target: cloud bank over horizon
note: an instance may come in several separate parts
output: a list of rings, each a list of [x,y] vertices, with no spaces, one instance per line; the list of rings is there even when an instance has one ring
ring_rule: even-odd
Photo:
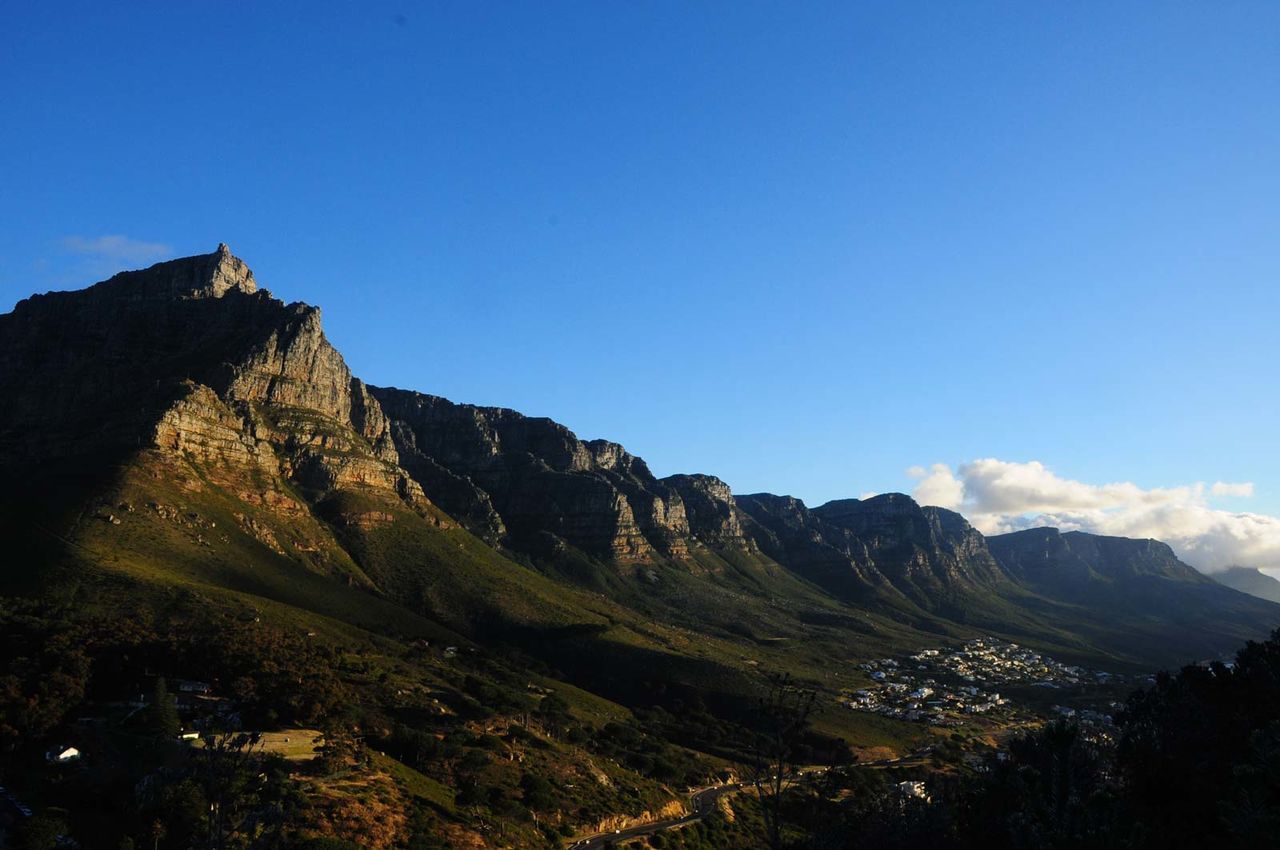
[[[1195,483],[1177,487],[1145,489],[1129,482],[1091,484],[1058,476],[1039,461],[1013,462],[985,457],[954,467],[938,462],[927,468],[916,466],[906,472],[918,482],[912,496],[920,503],[959,511],[984,534],[997,534],[1040,526],[1135,538],[1154,538],[1170,544],[1181,559],[1206,573],[1237,565],[1267,569],[1280,567],[1280,518],[1262,514],[1227,510],[1212,504],[1217,499],[1252,497],[1254,490],[1252,482]]]

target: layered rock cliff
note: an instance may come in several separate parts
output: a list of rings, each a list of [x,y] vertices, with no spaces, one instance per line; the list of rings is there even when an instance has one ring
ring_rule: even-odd
[[[902,494],[834,501],[811,510],[796,498],[763,494],[735,497],[723,481],[703,474],[655,478],[645,462],[609,440],[583,441],[558,422],[409,391],[368,387],[354,376],[324,335],[317,308],[279,302],[223,244],[215,252],[121,274],[85,290],[32,296],[0,320],[0,476],[29,502],[23,483],[62,476],[28,515],[45,524],[58,506],[64,529],[127,569],[129,558],[238,587],[259,586],[258,559],[280,559],[285,571],[272,592],[295,586],[298,565],[467,627],[487,621],[529,622],[553,610],[555,623],[596,622],[556,602],[564,587],[528,572],[514,551],[553,568],[549,572],[646,605],[646,616],[676,618],[685,628],[699,619],[730,619],[726,599],[758,613],[805,610],[819,622],[841,622],[842,604],[936,632],[956,625],[1035,636],[1051,623],[1086,627],[1101,641],[1114,641],[1116,618],[1136,617],[1128,631],[1159,647],[1169,640],[1164,620],[1140,616],[1153,604],[1175,621],[1185,646],[1224,645],[1274,622],[1274,606],[1222,587],[1180,563],[1163,544],[1039,530],[987,540],[955,512],[920,506]],[[45,539],[90,550],[46,530]],[[526,604],[536,584],[539,604]]]
[[[866,554],[888,580],[907,595],[926,604],[940,592],[958,588],[969,589],[990,588],[1006,581],[1007,577],[987,548],[985,538],[959,514],[938,507],[922,507],[904,494],[884,494],[865,500],[849,499],[830,502],[814,509],[813,513],[827,523],[847,531],[865,546]]]
[[[355,379],[321,330],[319,309],[302,304],[284,304],[259,287],[246,265],[221,244],[215,253],[161,263],[141,271],[123,273],[85,290],[32,296],[0,318],[0,391],[10,403],[0,410],[0,466],[15,469],[75,457],[119,457],[150,447],[189,455],[207,463],[240,465],[276,472],[302,486],[320,491],[348,485],[383,489],[410,500],[422,498],[419,486],[400,470],[388,421],[361,381]]]
[[[1036,528],[987,538],[990,550],[1009,573],[1024,584],[1039,590],[1072,597],[1099,595],[1120,583],[1155,578],[1195,585],[1212,585],[1211,579],[1178,559],[1170,547],[1160,541],[1101,536],[1077,531],[1063,533],[1054,528]]]
[[[677,474],[661,479],[661,483],[673,489],[683,501],[692,539],[719,549],[751,553],[759,550],[758,543],[748,530],[749,518],[739,506],[726,483],[714,476],[702,474]]]
[[[601,559],[632,561],[662,557],[679,558],[688,554],[689,525],[684,502],[675,488],[656,479],[644,463],[613,442],[579,440],[569,429],[548,419],[528,417],[506,409],[457,404],[439,397],[391,388],[375,388],[371,391],[394,422],[393,435],[409,470],[440,505],[483,536],[501,535],[514,548],[538,552],[561,541]]]
[[[845,500],[810,510],[799,500],[764,493],[734,498],[725,482],[707,475],[675,475],[657,480],[644,462],[608,440],[582,441],[567,428],[549,419],[529,417],[510,410],[458,404],[436,396],[390,388],[371,388],[392,422],[392,433],[402,462],[431,499],[482,537],[537,556],[566,544],[602,561],[638,562],[687,559],[695,546],[721,553],[764,555],[844,599],[865,600],[887,594],[903,595],[928,608],[939,593],[972,592],[1007,580],[986,548],[982,536],[957,514],[920,506],[900,493],[863,501]]]
[[[837,527],[828,525],[805,506],[802,501],[793,497],[760,493],[736,497],[736,503],[749,519],[748,528],[757,546],[772,559],[787,566],[804,577],[840,595],[859,595],[865,583],[879,583],[882,578],[871,563],[864,546],[851,535]]]
[[[856,601],[896,594],[927,610],[933,610],[940,601],[962,594],[993,593],[1007,584],[1007,577],[988,552],[983,537],[956,513],[919,505],[903,494],[888,494],[865,500],[837,500],[809,510],[799,499],[762,493],[738,497],[737,502],[751,518],[756,539],[764,553],[841,598]]]

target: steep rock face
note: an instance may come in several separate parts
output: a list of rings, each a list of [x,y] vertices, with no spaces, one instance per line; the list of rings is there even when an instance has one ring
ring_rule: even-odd
[[[161,263],[141,271],[123,273],[85,290],[32,296],[0,318],[0,390],[9,402],[0,412],[0,467],[19,469],[54,459],[124,455],[150,445],[213,462],[270,466],[304,486],[322,490],[346,485],[379,488],[410,500],[423,498],[416,484],[400,471],[389,424],[380,408],[323,335],[318,309],[301,304],[286,305],[259,288],[247,266],[221,244],[215,253]]]
[[[861,541],[875,567],[906,595],[926,603],[936,594],[957,589],[971,590],[996,586],[1006,581],[1007,577],[988,549],[984,538],[959,514],[936,507],[922,507],[904,494],[885,494],[864,500],[851,499],[833,501],[814,509],[813,513],[826,522],[844,529]]]
[[[209,387],[190,381],[184,383],[183,392],[161,416],[151,437],[151,444],[174,456],[193,456],[207,463],[255,468],[270,473],[279,468],[279,461],[269,443],[257,440],[245,426],[244,417],[238,414]]]
[[[903,494],[890,494],[865,500],[838,500],[810,510],[799,499],[765,494],[736,497],[736,502],[751,519],[749,530],[765,554],[841,599],[862,602],[875,598],[913,609],[962,616],[976,605],[981,608],[1011,587],[1007,576],[987,550],[983,536],[956,513],[936,508],[922,507]]]
[[[683,502],[690,533],[695,539],[719,548],[748,552],[758,551],[758,544],[747,532],[745,525],[749,520],[737,504],[727,484],[714,476],[699,474],[677,474],[661,479],[661,483],[673,489]]]
[[[1100,536],[1081,532],[1062,532],[1054,528],[1037,528],[987,538],[992,553],[1012,576],[1035,589],[1075,598],[1099,592],[1102,586],[1134,580],[1156,578],[1196,585],[1213,584],[1212,580],[1179,560],[1170,547],[1159,541]]]
[[[506,534],[510,546],[536,551],[545,545],[547,535],[570,544],[597,558],[624,560],[686,557],[691,530],[684,501],[675,487],[654,477],[643,461],[610,441],[580,441],[569,429],[549,419],[528,417],[507,409],[457,404],[439,397],[391,388],[370,388],[394,423],[393,436],[402,456],[413,459],[409,468],[429,495],[480,533]]]
[[[872,562],[866,547],[855,535],[836,525],[828,523],[794,497],[761,493],[735,497],[735,502],[748,518],[746,528],[761,551],[771,558],[841,599],[858,602],[883,591],[888,583]]]
[[[431,501],[460,522],[463,526],[490,544],[497,543],[507,535],[506,527],[487,493],[479,487],[467,476],[455,473],[438,463],[418,449],[414,432],[404,421],[392,421],[391,428],[401,465],[430,497]]]

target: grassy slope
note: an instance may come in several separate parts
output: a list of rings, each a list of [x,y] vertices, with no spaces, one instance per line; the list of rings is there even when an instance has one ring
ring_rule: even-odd
[[[919,737],[918,727],[836,708],[836,695],[867,682],[853,662],[990,633],[1035,646],[1065,659],[1121,668],[1133,655],[1107,651],[1143,626],[1128,623],[1122,633],[1113,624],[1029,594],[986,598],[968,623],[957,625],[907,605],[847,606],[765,557],[721,554],[700,546],[690,562],[625,573],[568,551],[555,563],[523,564],[490,547],[432,508],[415,512],[387,493],[347,490],[311,498],[281,479],[263,480],[263,472],[206,468],[195,462],[143,451],[94,487],[101,496],[86,505],[80,489],[78,509],[52,501],[47,523],[65,530],[79,568],[125,578],[159,597],[182,592],[238,605],[246,612],[341,640],[366,641],[373,635],[464,644],[470,639],[503,646],[550,667],[548,681],[573,682],[584,705],[595,700],[594,714],[604,715],[660,700],[665,689],[697,693],[729,713],[749,705],[765,672],[785,671],[822,689],[821,728],[860,746],[905,746]],[[273,488],[292,498],[303,509],[281,512],[245,496]],[[247,528],[246,519],[270,531],[277,552]],[[108,592],[94,603],[106,607],[122,603]]]
[[[240,606],[247,616],[259,616],[341,640],[366,641],[371,634],[465,644],[469,638],[506,644],[551,666],[554,676],[577,684],[584,698],[609,706],[615,700],[644,705],[655,682],[709,693],[712,703],[747,705],[764,671],[785,670],[823,686],[830,696],[863,680],[852,665],[831,665],[831,659],[850,660],[929,643],[931,638],[886,618],[868,614],[861,620],[780,568],[763,562],[729,564],[712,555],[705,578],[694,578],[687,569],[664,569],[658,587],[623,580],[623,603],[557,580],[508,559],[440,515],[419,516],[402,505],[368,493],[346,492],[330,497],[312,513],[280,514],[240,499],[235,493],[263,485],[246,481],[243,488],[226,487],[225,472],[143,453],[124,466],[66,532],[76,569],[122,578],[137,584],[106,584],[116,591],[96,591],[98,607],[121,605],[125,595],[151,594],[158,599],[184,594]],[[849,741],[866,746],[914,736],[911,727],[838,711],[831,722]],[[243,529],[237,513],[270,527],[285,554],[277,553]],[[364,528],[343,521],[375,510],[395,516],[392,522]],[[165,519],[148,505],[154,503],[179,509],[179,519]],[[772,581],[783,581],[786,591],[765,597],[764,588]],[[109,513],[119,524],[97,517]]]

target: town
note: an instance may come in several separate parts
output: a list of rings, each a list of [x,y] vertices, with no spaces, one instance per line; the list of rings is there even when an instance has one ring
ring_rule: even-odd
[[[888,658],[864,662],[858,666],[872,679],[871,685],[841,696],[848,708],[903,720],[943,727],[959,727],[978,714],[1006,720],[1028,712],[1030,706],[996,690],[1003,686],[1028,686],[1048,691],[1124,684],[1128,680],[1122,675],[1067,665],[1028,648],[989,637],[968,640],[958,647],[924,649],[902,660]],[[1095,706],[1080,709],[1058,704],[1033,713],[1072,717],[1087,725],[1110,726],[1113,721],[1111,715]],[[1114,701],[1106,703],[1107,710],[1119,707]]]

